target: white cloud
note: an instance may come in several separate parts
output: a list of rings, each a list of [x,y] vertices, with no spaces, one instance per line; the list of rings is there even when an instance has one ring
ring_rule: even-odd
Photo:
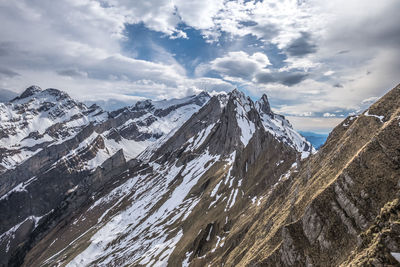
[[[294,57],[290,57],[284,60],[284,62],[288,64],[285,67],[281,68],[281,71],[285,71],[295,69],[300,69],[306,72],[307,72],[318,67],[321,67],[321,63],[315,61],[312,55],[308,57],[300,58]]]
[[[331,70],[329,70],[325,72],[324,71],[323,75],[328,76],[330,76],[334,74],[335,72]]]
[[[31,84],[37,84],[44,87],[57,87],[83,99],[94,97],[98,91],[104,97],[113,93],[155,95],[159,93],[167,97],[175,94],[184,95],[187,89],[182,86],[186,81],[186,70],[176,62],[174,58],[160,48],[158,52],[159,58],[159,63],[135,59],[124,55],[119,42],[125,38],[123,34],[124,26],[129,20],[129,15],[120,8],[102,6],[99,2],[86,0],[80,1],[27,1],[19,0],[3,2],[0,12],[1,19],[0,28],[2,35],[0,46],[1,65],[6,66],[18,75],[14,77],[5,77],[0,80],[0,85],[4,88],[8,88],[21,91]]]
[[[213,19],[217,14],[224,6],[223,4],[224,0],[204,0],[200,1],[196,0],[175,0],[174,3],[177,8],[177,11],[182,20],[189,26],[199,29],[208,29],[214,27],[214,23]]]

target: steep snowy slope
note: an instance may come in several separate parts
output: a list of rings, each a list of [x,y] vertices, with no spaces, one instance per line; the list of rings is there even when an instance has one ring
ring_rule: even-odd
[[[226,249],[234,245],[234,241],[226,239],[230,228],[236,223],[244,207],[257,204],[260,200],[260,194],[272,187],[301,156],[290,144],[266,131],[254,103],[247,97],[235,90],[227,96],[221,95],[214,97],[159,146],[147,150],[136,159],[128,163],[129,167],[110,178],[114,183],[94,194],[90,202],[82,206],[67,223],[56,216],[59,206],[39,228],[57,222],[59,225],[47,231],[45,237],[39,240],[27,242],[21,251],[30,251],[24,261],[27,266],[45,264],[51,265],[66,264],[70,266],[114,266],[127,264],[148,266],[170,264],[175,267],[192,261],[206,262],[217,251]],[[83,186],[78,184],[71,197],[65,202],[64,211],[84,194]],[[18,259],[14,256],[12,262]]]

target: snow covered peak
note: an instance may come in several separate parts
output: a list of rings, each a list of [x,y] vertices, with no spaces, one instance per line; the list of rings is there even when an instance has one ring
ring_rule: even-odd
[[[50,88],[50,89],[43,90],[36,86],[31,86],[24,91],[21,95],[10,102],[2,104],[0,108],[0,147],[3,151],[0,161],[0,172],[14,167],[25,160],[49,145],[64,141],[73,137],[85,127],[91,123],[99,123],[105,121],[109,115],[97,106],[87,107],[83,104],[70,98],[68,94],[59,90]]]
[[[228,130],[230,132],[227,138],[231,138],[236,139],[246,147],[254,134],[258,124],[257,119],[255,115],[256,113],[253,101],[242,92],[235,89],[228,94],[229,98],[226,107],[226,113],[228,120],[226,121]],[[236,127],[237,124],[238,130]],[[233,123],[231,122],[236,121]]]
[[[241,105],[245,105],[250,103],[251,102],[252,102],[249,97],[248,97],[242,92],[237,89],[235,89],[229,93],[229,98],[236,99]]]
[[[238,89],[235,89],[230,93],[229,100],[231,100],[235,103],[236,107],[240,107],[239,106],[244,109],[244,112],[248,112],[252,109],[254,109],[254,104],[252,100],[242,92],[237,90]],[[236,109],[237,111],[240,109]]]
[[[72,101],[76,103],[78,103],[79,102],[74,101],[66,92],[53,88],[49,88],[44,90],[37,86],[31,86],[28,88],[19,96],[10,101],[12,103],[16,105],[21,104],[34,102],[39,103],[55,101],[54,102],[65,100]],[[79,103],[82,107],[85,105]]]
[[[26,98],[35,94],[42,91],[42,90],[39,86],[33,85],[29,87],[18,97],[17,98],[19,99]]]
[[[234,89],[229,93],[233,96],[244,95],[244,93],[240,91],[236,88]]]
[[[65,92],[54,88],[49,88],[44,90],[39,94],[44,96],[49,95],[55,97],[60,100],[60,99],[64,99],[68,98],[71,99],[69,95]]]

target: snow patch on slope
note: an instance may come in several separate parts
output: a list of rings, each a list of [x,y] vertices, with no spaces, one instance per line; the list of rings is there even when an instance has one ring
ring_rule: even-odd
[[[191,161],[184,169],[173,164],[169,166],[161,166],[155,163],[151,163],[157,174],[134,178],[135,182],[129,181],[94,204],[98,205],[104,201],[108,201],[112,198],[119,197],[126,192],[132,193],[125,196],[124,202],[129,199],[132,203],[125,209],[116,214],[91,237],[91,244],[67,266],[89,266],[93,261],[102,257],[101,264],[114,264],[118,259],[122,259],[128,264],[138,263],[148,265],[163,265],[167,263],[170,253],[181,237],[181,232],[177,232],[173,238],[168,238],[170,232],[174,231],[174,229],[167,230],[166,227],[172,225],[187,215],[194,207],[192,201],[184,203],[190,191],[200,178],[211,166],[208,162],[218,160],[219,156],[215,156],[205,153],[195,160]],[[168,186],[181,170],[183,179],[172,192]],[[166,194],[170,196],[156,210],[152,210]],[[118,242],[111,247],[110,244],[118,238]],[[162,223],[168,218],[168,224]]]
[[[364,114],[365,116],[370,117],[374,117],[378,119],[379,119],[380,122],[383,123],[384,117],[384,116],[375,115],[371,114],[369,114],[369,110],[367,110]]]

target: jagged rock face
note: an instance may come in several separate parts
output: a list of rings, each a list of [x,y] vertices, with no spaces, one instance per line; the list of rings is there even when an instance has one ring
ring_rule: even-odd
[[[254,103],[237,90],[227,95],[219,95],[212,98],[199,111],[195,113],[177,130],[173,130],[160,138],[135,159],[121,165],[120,169],[106,179],[108,185],[91,192],[92,198],[83,198],[79,190],[91,180],[86,179],[84,184],[78,183],[76,190],[79,201],[71,198],[59,205],[39,223],[31,235],[30,239],[11,256],[10,264],[20,265],[23,258],[26,266],[46,264],[50,265],[67,263],[71,266],[132,264],[137,265],[169,264],[173,266],[189,263],[203,265],[225,251],[232,251],[239,240],[231,239],[229,233],[237,224],[247,206],[259,206],[262,194],[272,189],[279,180],[286,179],[284,174],[302,155],[288,143],[265,130],[261,117]],[[148,100],[130,108],[113,113],[108,123],[100,125],[105,146],[111,129],[118,129],[116,120],[122,116],[141,116],[143,109],[158,119],[167,117],[175,111],[171,108],[161,109]],[[74,212],[66,217],[65,213],[56,213],[61,210]],[[95,139],[100,148],[102,143]]]
[[[273,116],[274,114],[271,109],[268,99],[267,95],[263,94],[260,100],[256,102],[256,105],[259,111],[260,110],[262,113]]]

